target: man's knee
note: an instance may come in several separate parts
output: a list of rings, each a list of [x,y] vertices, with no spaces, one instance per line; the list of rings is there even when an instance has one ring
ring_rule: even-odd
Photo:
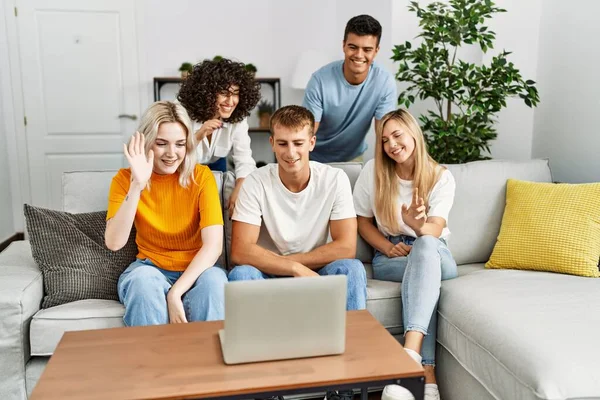
[[[342,274],[347,275],[349,279],[362,280],[366,280],[366,272],[364,266],[360,260],[356,259],[343,259],[341,260],[337,260],[325,267],[328,271],[327,270],[328,274]]]
[[[254,280],[263,279],[263,275],[261,271],[254,267],[249,265],[241,265],[233,268],[229,273],[229,281],[233,281]]]

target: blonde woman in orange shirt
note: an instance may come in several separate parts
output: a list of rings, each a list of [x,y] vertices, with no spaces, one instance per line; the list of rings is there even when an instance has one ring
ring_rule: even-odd
[[[110,250],[118,250],[126,244],[135,223],[138,257],[122,274],[118,282],[118,295],[125,308],[124,322],[128,326],[148,325],[224,319],[224,285],[227,281],[226,272],[215,264],[222,251],[223,221],[217,185],[211,171],[205,166],[196,163],[193,134],[189,117],[181,105],[162,100],[151,105],[142,117],[139,130],[123,148],[130,167],[118,171],[110,186],[105,243]]]

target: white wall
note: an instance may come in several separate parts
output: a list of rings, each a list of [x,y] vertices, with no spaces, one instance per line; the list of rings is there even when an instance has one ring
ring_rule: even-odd
[[[22,221],[20,209],[13,205],[13,195],[18,194],[13,186],[19,184],[15,182],[19,175],[12,164],[16,161],[16,149],[8,139],[8,130],[13,127],[12,98],[10,94],[10,79],[9,74],[7,28],[5,20],[4,9],[4,4],[0,4],[0,243],[13,235],[17,230],[22,231],[22,225],[16,227],[18,221],[21,225]]]
[[[555,0],[543,0],[539,54],[538,81],[542,103],[536,111],[533,146],[533,157],[549,157],[554,180],[574,183],[600,181],[600,95],[600,81],[598,77],[598,67],[600,63],[600,51],[598,45],[600,34],[600,25],[597,18],[600,13],[600,2],[593,0],[574,0],[567,2]]]
[[[492,57],[504,49],[513,53],[508,56],[509,61],[513,62],[525,80],[537,80],[538,54],[537,50],[539,39],[542,0],[498,0],[497,5],[507,10],[507,12],[498,14],[489,24],[491,30],[496,32],[495,48],[483,55],[483,62],[489,64]],[[498,136],[492,145],[491,154],[493,158],[514,159],[530,159],[532,155],[532,146],[535,109],[527,107],[520,98],[507,99],[507,107],[498,114]]]
[[[177,76],[179,65],[185,61],[196,62],[217,54],[257,65],[259,77],[280,77],[282,84],[282,105],[302,103],[303,91],[290,86],[295,65],[304,50],[319,50],[330,60],[341,59],[343,34],[346,23],[353,16],[363,13],[372,15],[382,23],[384,30],[381,46],[382,50],[376,60],[391,66],[391,12],[392,2],[388,0],[365,2],[361,0],[308,0],[300,2],[265,0],[218,2],[191,2],[184,0],[174,0],[168,3],[158,0],[138,1],[138,24],[141,47],[140,54],[141,74],[146,91],[144,108],[153,100],[151,87],[153,76]],[[252,133],[253,147],[255,159],[273,158],[266,133]],[[175,98],[176,86],[163,88],[162,98]],[[372,132],[368,140],[373,141]],[[367,152],[372,152],[372,144]],[[265,97],[270,94],[265,90]]]
[[[13,207],[11,195],[10,175],[8,165],[8,150],[6,137],[7,137],[5,125],[3,122],[8,116],[4,115],[4,111],[2,96],[0,96],[0,242],[6,240],[16,232],[13,219]],[[1,79],[3,71],[0,70],[0,93],[2,92]]]

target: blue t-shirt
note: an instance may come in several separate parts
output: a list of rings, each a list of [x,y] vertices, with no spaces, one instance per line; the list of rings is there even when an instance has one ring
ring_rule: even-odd
[[[348,161],[364,153],[367,147],[365,137],[370,127],[372,119],[381,119],[386,113],[396,109],[397,99],[396,85],[392,74],[373,62],[366,80],[358,85],[351,85],[343,75],[343,59],[326,65],[313,73],[305,92],[303,106],[309,109],[314,115],[316,121],[320,123],[317,133],[317,139],[315,148],[309,159],[324,163]]]

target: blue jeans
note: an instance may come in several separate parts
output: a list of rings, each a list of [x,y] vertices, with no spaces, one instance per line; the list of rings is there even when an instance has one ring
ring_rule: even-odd
[[[364,266],[361,261],[354,259],[341,259],[330,263],[318,270],[319,275],[323,276],[328,275],[347,275],[347,310],[361,310],[366,308],[366,299],[367,295],[366,284],[366,274]],[[256,280],[274,278],[274,275],[265,274],[253,266],[247,265],[241,265],[234,268],[229,272],[229,281]]]
[[[425,335],[421,352],[423,365],[435,365],[436,334],[437,330],[437,304],[440,293],[441,281],[457,277],[457,266],[444,240],[431,236],[422,236],[416,239],[409,236],[401,235],[386,237],[393,245],[402,242],[413,246],[408,256],[389,258],[377,250],[372,263],[375,279],[389,281],[402,282],[401,294],[402,298],[404,332],[411,331],[418,331]]]
[[[137,259],[119,276],[118,287],[119,298],[126,310],[123,320],[126,326],[141,326],[163,324],[168,324],[169,320],[166,296],[168,291],[171,287],[183,273],[161,269],[155,265],[148,259]],[[224,320],[224,287],[227,280],[227,274],[222,268],[215,266],[207,269],[199,276],[193,286],[183,295],[182,299],[186,317],[189,322],[196,321]]]

